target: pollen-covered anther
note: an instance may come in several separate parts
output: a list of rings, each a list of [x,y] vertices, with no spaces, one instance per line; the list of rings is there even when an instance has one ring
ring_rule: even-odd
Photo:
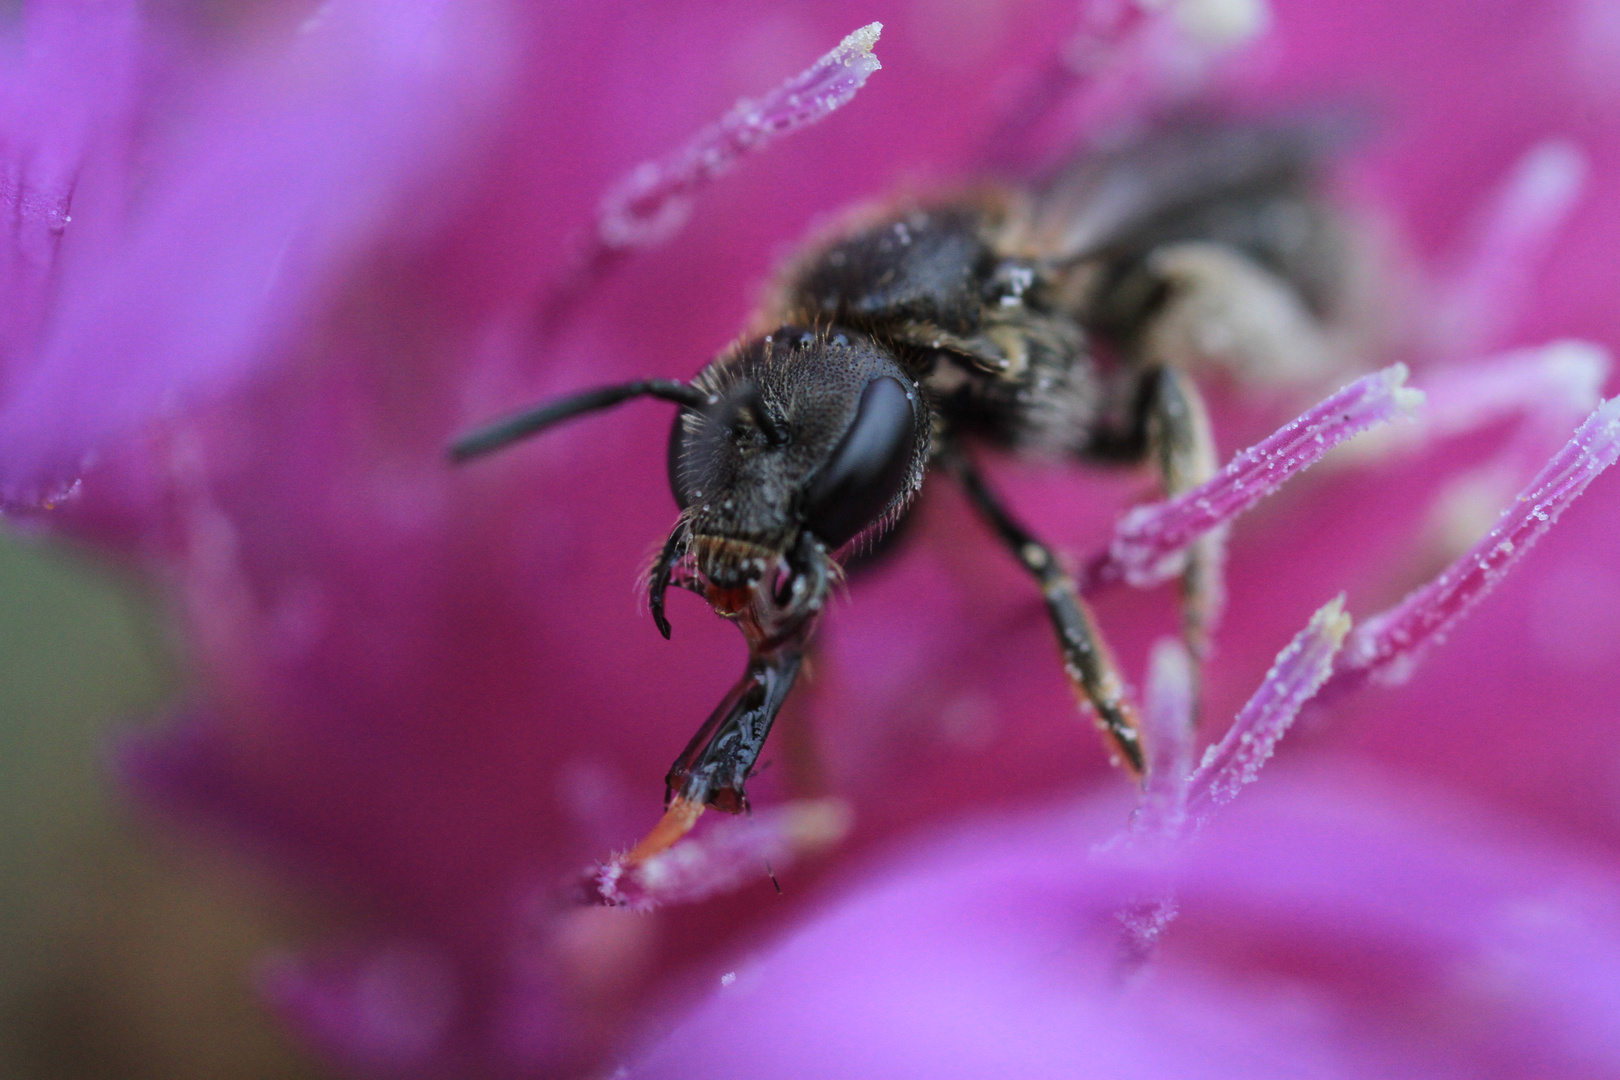
[[[1195,822],[1207,817],[1215,807],[1233,800],[1242,787],[1253,782],[1302,708],[1325,683],[1351,629],[1351,618],[1345,611],[1343,594],[1317,610],[1308,624],[1279,655],[1253,696],[1246,703],[1221,741],[1207,749],[1199,765],[1187,781],[1186,814]]]
[[[1128,830],[1094,849],[1094,855],[1137,868],[1163,870],[1218,806],[1232,800],[1244,785],[1253,782],[1300,711],[1326,681],[1351,625],[1342,594],[1322,607],[1282,651],[1260,685],[1221,740],[1207,749],[1197,770],[1191,768],[1194,739],[1195,662],[1183,643],[1169,638],[1156,645],[1151,659],[1146,707],[1142,717],[1146,768],[1139,803]],[[1173,883],[1168,877],[1146,895],[1116,912],[1124,931],[1128,955],[1139,961],[1146,959],[1178,911]]]

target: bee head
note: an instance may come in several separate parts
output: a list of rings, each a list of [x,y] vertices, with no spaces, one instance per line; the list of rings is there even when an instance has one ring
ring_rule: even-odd
[[[682,408],[671,433],[668,464],[671,489],[684,514],[678,528],[688,539],[700,575],[717,590],[744,589],[774,571],[803,544],[834,551],[891,522],[904,511],[920,483],[928,451],[930,420],[920,389],[893,356],[870,339],[854,333],[783,327],[768,335],[743,342],[712,363],[694,382],[711,403],[699,409]]]
[[[703,593],[720,613],[733,616],[748,605],[775,600],[791,617],[816,609],[836,568],[829,554],[898,520],[920,486],[929,451],[931,416],[919,386],[890,352],[865,335],[836,329],[820,331],[788,326],[738,344],[705,368],[690,385],[668,380],[648,380],[590,390],[550,401],[467,434],[450,446],[451,458],[461,462],[486,455],[574,417],[649,395],[681,405],[669,442],[668,475],[681,517],[654,569],[651,584],[653,618],[668,637],[661,597],[688,554],[698,579],[681,582]]]

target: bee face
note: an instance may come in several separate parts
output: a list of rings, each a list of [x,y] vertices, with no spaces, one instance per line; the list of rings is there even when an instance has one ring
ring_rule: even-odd
[[[742,588],[766,576],[806,534],[830,551],[901,513],[920,482],[928,451],[929,416],[919,388],[893,357],[869,338],[846,332],[821,333],[788,327],[746,342],[711,364],[694,383],[710,395],[707,407],[681,411],[670,439],[669,476],[698,570],[711,586],[726,590]]]

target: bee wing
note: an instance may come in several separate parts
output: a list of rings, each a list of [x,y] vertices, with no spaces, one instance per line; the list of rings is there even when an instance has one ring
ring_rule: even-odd
[[[1247,198],[1308,192],[1319,161],[1353,134],[1348,123],[1329,121],[1312,124],[1225,127],[1182,123],[1110,152],[1083,157],[1060,172],[1035,200],[1031,234],[1035,257],[1057,263],[1075,263],[1118,250],[1148,244],[1162,226],[1212,205]]]

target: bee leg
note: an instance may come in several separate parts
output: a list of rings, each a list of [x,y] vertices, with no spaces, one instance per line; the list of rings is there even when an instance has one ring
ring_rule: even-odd
[[[1095,711],[1100,728],[1134,779],[1142,777],[1145,768],[1138,717],[1125,692],[1112,657],[1071,576],[1061,566],[1052,550],[1033,536],[1013,518],[958,447],[949,444],[941,450],[940,462],[954,475],[977,510],[1039,584],[1054,627],[1065,668],[1081,702]]]
[[[787,554],[790,574],[786,583],[771,581],[755,585],[753,600],[733,616],[748,643],[749,659],[743,676],[711,714],[666,774],[666,815],[652,835],[634,850],[642,859],[676,841],[690,829],[705,806],[712,805],[732,814],[749,811],[744,785],[764,747],[766,739],[803,666],[805,655],[838,569],[819,540],[806,532]]]
[[[1263,389],[1314,385],[1341,367],[1340,348],[1291,284],[1264,268],[1253,258],[1226,244],[1194,241],[1161,246],[1149,257],[1147,270],[1168,296],[1148,321],[1134,349],[1149,366],[1174,364],[1189,370],[1223,369],[1242,382]]]
[[[742,785],[752,771],[772,726],[800,670],[803,654],[802,641],[771,651],[752,649],[747,670],[696,734],[666,775],[666,811],[656,826],[623,857],[625,865],[636,865],[665,851],[687,835],[710,804],[731,813],[747,813],[748,801]]]
[[[1203,400],[1193,380],[1177,367],[1168,364],[1155,372],[1153,391],[1146,401],[1144,420],[1149,451],[1162,478],[1166,495],[1172,497],[1194,488],[1213,477],[1219,468],[1211,429]],[[1180,582],[1184,640],[1195,657],[1205,656],[1224,600],[1223,568],[1226,531],[1218,528],[1200,539],[1188,548]]]
[[[745,674],[712,713],[671,768],[666,778],[666,806],[673,807],[683,803],[697,806],[714,805],[730,813],[744,813],[748,805],[743,786],[761,752],[769,732],[799,673],[803,656],[803,644],[797,642],[773,651],[752,650]]]

